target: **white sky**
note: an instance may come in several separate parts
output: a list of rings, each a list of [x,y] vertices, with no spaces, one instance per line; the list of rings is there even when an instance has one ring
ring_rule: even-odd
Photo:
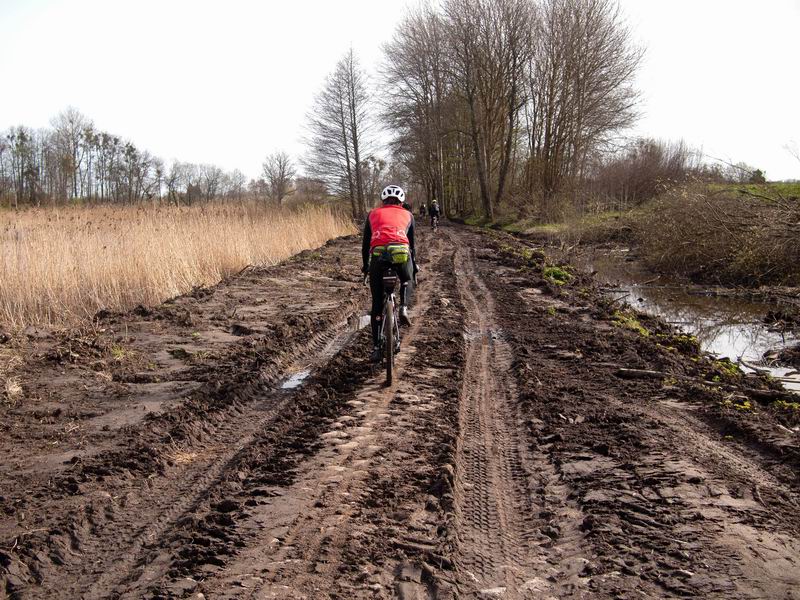
[[[647,49],[638,85],[643,93],[643,117],[636,128],[637,133],[668,139],[684,138],[690,145],[702,148],[707,155],[734,162],[743,161],[765,170],[769,179],[800,178],[800,164],[783,147],[788,143],[800,141],[800,0],[620,0],[621,5],[636,39]]]
[[[380,59],[380,43],[391,35],[408,2],[377,0],[318,1],[308,0],[0,0],[0,131],[17,124],[40,128],[67,105],[75,106],[101,128],[123,136],[164,159],[212,163],[256,177],[265,154],[282,148],[297,156],[302,152],[302,127],[314,95],[337,60],[352,45],[370,71]],[[749,163],[766,170],[769,179],[800,178],[800,165],[782,147],[789,142],[800,143],[800,45],[800,0],[620,0],[636,39],[648,49],[640,77],[644,115],[635,132],[667,139],[681,138],[714,156]]]

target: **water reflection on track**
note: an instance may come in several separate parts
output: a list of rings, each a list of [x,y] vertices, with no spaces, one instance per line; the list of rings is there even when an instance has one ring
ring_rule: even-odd
[[[776,330],[762,321],[766,313],[776,308],[775,304],[746,299],[704,294],[702,288],[648,272],[638,261],[629,259],[627,249],[596,249],[569,257],[569,262],[584,270],[595,272],[595,278],[614,297],[642,311],[659,316],[683,331],[696,336],[703,349],[720,357],[726,357],[740,365],[747,372],[762,370],[779,379],[787,389],[800,392],[800,374],[795,369],[776,365],[770,359],[777,351],[800,342],[799,338],[791,333]]]

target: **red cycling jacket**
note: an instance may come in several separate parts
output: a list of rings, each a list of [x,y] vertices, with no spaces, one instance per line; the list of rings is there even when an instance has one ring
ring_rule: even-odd
[[[364,226],[362,246],[362,255],[364,267],[368,266],[370,251],[377,246],[384,246],[390,244],[404,244],[409,246],[413,260],[415,252],[414,235],[414,215],[400,205],[389,204],[373,209],[368,215]]]

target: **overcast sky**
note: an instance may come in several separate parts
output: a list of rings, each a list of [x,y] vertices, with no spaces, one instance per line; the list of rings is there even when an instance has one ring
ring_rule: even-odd
[[[392,34],[408,2],[376,0],[283,0],[279,2],[255,0],[0,0],[0,131],[17,124],[43,128],[60,111],[71,104],[93,120],[99,128],[124,136],[162,158],[218,164],[226,169],[238,168],[255,177],[266,154],[279,148],[300,155],[302,128],[314,94],[339,57],[352,45],[369,71],[380,61],[380,43]],[[636,40],[647,49],[639,78],[643,116],[634,133],[669,139],[682,138],[713,156],[748,163],[766,170],[769,179],[800,178],[800,165],[783,147],[790,142],[800,143],[800,45],[800,0],[620,0]]]

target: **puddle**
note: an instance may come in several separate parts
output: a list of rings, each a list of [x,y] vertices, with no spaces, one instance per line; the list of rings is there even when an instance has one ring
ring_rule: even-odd
[[[368,314],[366,315],[357,316],[355,315],[348,320],[348,324],[353,331],[359,331],[364,328],[370,326],[370,317]]]
[[[765,362],[764,355],[797,344],[800,339],[794,335],[771,330],[762,320],[767,311],[776,309],[772,303],[736,298],[703,295],[702,288],[682,283],[663,276],[658,277],[644,269],[638,262],[627,259],[627,252],[623,250],[595,250],[569,259],[576,267],[596,272],[595,278],[602,285],[608,286],[609,295],[640,310],[660,317],[684,332],[696,336],[702,349],[721,358],[725,357],[738,364],[746,372],[762,370],[779,379],[787,389],[800,393],[800,375],[792,375],[794,369],[776,366]]]
[[[327,343],[314,360],[315,364],[332,357],[347,344],[353,335],[370,324],[370,319],[369,315],[361,315],[353,314],[343,322],[339,326],[343,331],[334,337]],[[312,372],[314,364],[301,367],[295,366],[296,372],[289,377],[280,384],[279,388],[285,390],[295,389],[302,385]]]
[[[307,379],[311,372],[311,368],[305,369],[294,374],[287,379],[281,384],[280,389],[294,389],[298,387]]]

